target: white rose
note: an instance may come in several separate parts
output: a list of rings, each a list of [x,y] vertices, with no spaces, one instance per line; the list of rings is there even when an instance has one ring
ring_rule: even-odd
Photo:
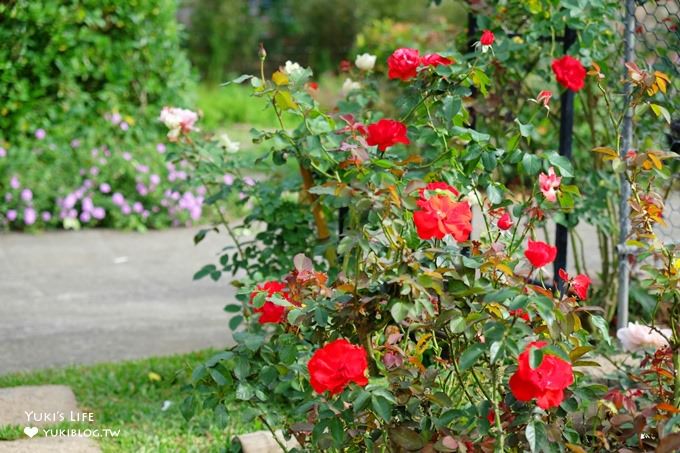
[[[351,91],[360,89],[362,85],[358,82],[352,81],[351,79],[347,78],[344,82],[341,89],[343,96],[347,96]]]
[[[217,141],[221,147],[223,147],[227,152],[231,153],[235,153],[239,151],[240,147],[240,143],[231,140],[227,133],[222,133],[217,137]]]
[[[617,338],[620,340],[624,350],[631,352],[650,348],[655,350],[665,347],[669,344],[667,340],[672,334],[671,329],[658,329],[662,333],[647,326],[636,323],[629,323],[627,327],[617,330]]]
[[[194,125],[198,118],[198,114],[190,110],[171,107],[164,107],[161,112],[159,119],[169,130],[167,136],[172,141],[176,141],[180,133],[186,134],[195,129]]]
[[[292,76],[299,72],[304,70],[297,62],[293,62],[289,60],[285,63],[283,70],[283,72],[289,76]]]
[[[374,68],[376,61],[377,56],[366,53],[356,56],[355,65],[361,70],[366,71],[370,71]]]

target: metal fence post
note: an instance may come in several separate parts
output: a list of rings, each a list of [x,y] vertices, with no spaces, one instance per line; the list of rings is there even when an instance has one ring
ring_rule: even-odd
[[[574,91],[567,89],[562,94],[560,101],[560,123],[559,146],[559,154],[571,160],[572,150],[572,143],[574,108]],[[557,250],[557,254],[554,263],[554,286],[561,291],[563,283],[559,277],[559,269],[567,269],[568,241],[568,229],[564,225],[556,224],[555,243]],[[566,26],[563,41],[563,50],[566,55],[568,50],[576,40],[576,31]]]
[[[617,312],[617,328],[627,327],[628,321],[629,286],[630,271],[629,256],[626,246],[626,242],[630,227],[629,222],[630,208],[628,203],[631,190],[625,173],[621,173],[620,178],[621,191],[619,209],[618,275]],[[625,48],[624,53],[624,63],[633,61],[635,57],[634,53],[635,35],[635,0],[626,0],[626,11],[624,37]],[[633,125],[632,108],[627,108],[622,127],[622,145],[620,149],[620,158],[624,159],[627,152],[632,146]],[[632,92],[632,84],[627,80],[624,87],[624,102],[629,103]]]

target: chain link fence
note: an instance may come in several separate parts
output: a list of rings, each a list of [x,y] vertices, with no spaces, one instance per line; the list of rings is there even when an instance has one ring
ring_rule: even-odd
[[[628,149],[645,148],[646,144],[642,132],[656,135],[654,142],[667,144],[667,149],[678,154],[678,158],[668,162],[671,175],[661,188],[664,199],[664,224],[657,227],[657,234],[664,243],[680,244],[680,184],[678,174],[680,167],[680,118],[678,114],[678,99],[680,92],[680,2],[676,0],[625,0],[624,5],[623,30],[624,54],[623,63],[633,62],[642,68],[651,72],[660,71],[670,76],[671,83],[663,102],[670,115],[670,124],[658,122],[651,124],[637,125],[631,115],[624,118],[622,154],[626,153]],[[620,204],[620,222],[621,238],[619,244],[619,284],[617,318],[618,327],[624,327],[628,320],[628,306],[631,264],[634,260],[625,246],[626,237],[629,230],[628,201],[630,189],[623,177],[621,181],[622,186]],[[630,95],[631,85],[627,84],[625,94]],[[626,69],[622,64],[621,72],[625,75]],[[635,126],[641,126],[637,132]]]

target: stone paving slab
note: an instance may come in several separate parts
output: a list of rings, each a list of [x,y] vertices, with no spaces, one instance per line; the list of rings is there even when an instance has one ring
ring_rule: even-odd
[[[220,251],[229,243],[226,234],[209,234],[197,247],[192,243],[196,229],[173,229],[140,233],[107,230],[59,231],[32,235],[15,233],[0,234],[0,374],[76,364],[89,364],[189,352],[209,347],[223,347],[230,344],[229,316],[221,309],[234,301],[234,290],[227,275],[217,283],[209,279],[192,281],[193,274],[205,264],[216,263]]]
[[[38,437],[31,439],[0,442],[0,453],[101,453],[100,449],[95,440],[89,438],[67,437]]]
[[[0,388],[0,427],[8,425],[16,425],[34,427],[39,427],[59,422],[59,413],[68,418],[72,412],[78,414],[79,410],[75,396],[70,387],[62,385],[42,385],[40,386],[24,386],[5,388]]]

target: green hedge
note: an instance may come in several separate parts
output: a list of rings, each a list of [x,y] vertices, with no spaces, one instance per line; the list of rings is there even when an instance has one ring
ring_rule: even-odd
[[[179,102],[189,77],[190,68],[187,60],[180,50],[178,29],[175,19],[177,5],[174,0],[11,0],[0,7],[0,97],[4,101],[0,113],[0,137],[10,141],[20,134],[30,133],[37,128],[60,126],[64,135],[69,136],[90,122],[95,114],[99,116],[112,110],[139,112],[154,117],[162,105]]]
[[[194,209],[194,218],[202,198],[187,193],[182,168],[166,165],[164,153],[167,131],[157,120],[163,105],[190,107],[183,97],[192,89],[191,67],[180,45],[180,31],[176,21],[177,4],[176,0],[11,0],[0,4],[0,185],[0,228],[31,229],[55,226],[59,227],[102,226],[139,229],[185,223],[191,215],[186,209],[177,206],[179,202]]]

